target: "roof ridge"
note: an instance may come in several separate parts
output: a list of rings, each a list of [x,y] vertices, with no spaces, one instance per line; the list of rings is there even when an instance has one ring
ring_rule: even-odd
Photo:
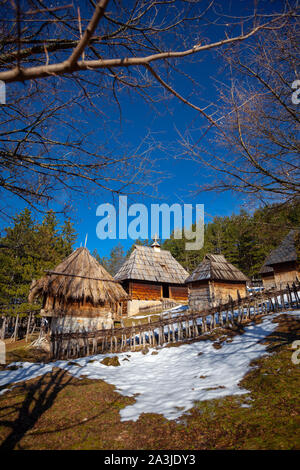
[[[138,245],[134,245],[135,247],[136,248],[140,250],[146,249],[146,250],[150,249],[148,250],[154,251],[153,247],[151,246]],[[161,248],[160,247],[160,251],[156,251],[156,253],[165,252],[165,253],[169,253],[171,254],[169,250],[165,250]]]

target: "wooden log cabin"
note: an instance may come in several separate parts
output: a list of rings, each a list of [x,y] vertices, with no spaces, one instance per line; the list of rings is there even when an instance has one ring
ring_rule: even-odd
[[[63,332],[90,331],[96,329],[111,328],[120,317],[122,310],[122,305],[127,299],[127,295],[122,287],[98,262],[89,252],[87,248],[83,247],[77,249],[55,268],[40,279],[32,282],[29,297],[29,303],[38,297],[42,298],[43,303],[40,315],[48,320],[52,332]]]
[[[275,287],[275,283],[274,270],[271,266],[268,266],[264,264],[261,269],[260,268],[259,275],[260,275],[262,280],[263,286],[266,289],[270,289]]]
[[[265,261],[264,266],[265,267],[273,270],[274,281],[270,284],[262,275],[263,284],[266,289],[273,287],[279,287],[277,288],[285,287],[287,283],[291,283],[300,278],[300,264],[299,260],[300,250],[300,230],[291,230],[285,237],[280,245],[272,251]]]
[[[162,307],[166,300],[182,303],[188,302],[188,290],[185,281],[189,274],[175,259],[168,250],[162,250],[156,238],[154,242],[150,247],[135,245],[134,250],[115,276],[115,280],[120,282],[130,298],[127,303],[127,313],[129,316],[134,315],[144,310],[153,308],[154,309]]]
[[[224,256],[220,254],[206,254],[203,260],[186,280],[189,290],[189,308],[191,312],[196,312],[200,310],[218,306],[219,304],[228,302],[230,296],[233,300],[237,300],[239,294],[242,298],[246,296],[246,283],[250,280],[240,270],[226,260]]]

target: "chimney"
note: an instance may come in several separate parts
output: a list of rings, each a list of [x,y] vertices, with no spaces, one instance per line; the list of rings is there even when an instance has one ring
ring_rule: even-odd
[[[160,243],[159,245],[157,238],[158,240],[158,237],[156,233],[154,237],[153,240],[154,238],[154,243],[150,246],[155,250],[153,251],[160,252]]]

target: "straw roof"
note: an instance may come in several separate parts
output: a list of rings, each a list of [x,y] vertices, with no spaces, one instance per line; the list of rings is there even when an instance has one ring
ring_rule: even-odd
[[[68,301],[85,301],[90,302],[94,305],[117,302],[127,298],[127,294],[119,283],[115,282],[113,278],[98,262],[90,253],[87,248],[82,247],[77,249],[52,271],[37,281],[33,281],[29,295],[29,302],[31,302],[37,297],[44,294],[59,298],[62,298]]]
[[[235,281],[245,282],[249,280],[240,270],[226,260],[224,256],[219,254],[207,254],[202,261],[193,272],[186,280],[186,284],[187,283],[203,280],[230,281],[237,282]]]
[[[283,240],[281,244],[275,249],[273,250],[267,258],[264,264],[270,266],[277,264],[288,262],[294,262],[298,259],[297,255],[296,240],[296,236],[300,234],[298,230],[291,230],[288,234]]]
[[[189,274],[176,260],[169,251],[164,250],[156,251],[154,248],[135,245],[135,248],[128,259],[119,270],[115,276],[115,279],[119,281],[130,280],[136,280],[175,284],[184,284],[185,280]]]

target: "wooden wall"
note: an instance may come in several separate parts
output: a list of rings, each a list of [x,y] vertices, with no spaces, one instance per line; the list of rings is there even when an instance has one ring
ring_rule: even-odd
[[[237,291],[239,291],[241,297],[245,297],[247,292],[246,291],[246,285],[247,284],[243,283],[216,282],[214,280],[211,284],[211,294],[213,306],[217,306],[220,302],[224,303],[228,302],[229,296],[230,295],[234,301],[238,299],[238,295]]]
[[[289,263],[282,263],[278,265],[273,266],[274,270],[274,274],[276,286],[279,287],[281,286],[285,287],[287,283],[291,283],[295,281],[296,279],[296,275],[299,279],[300,275],[300,269],[296,262],[291,262]]]
[[[192,311],[195,311],[208,308],[217,306],[221,303],[227,303],[230,295],[233,300],[237,300],[238,297],[237,292],[238,289],[241,297],[246,297],[246,283],[235,283],[208,281],[199,281],[189,284],[189,306]]]
[[[275,285],[275,278],[273,274],[262,274],[261,277],[262,277],[263,285],[264,288],[267,289],[273,288]]]
[[[179,302],[182,301],[187,301],[188,299],[188,290],[187,286],[182,286],[170,285],[169,288],[169,298]]]
[[[131,281],[129,284],[129,292],[128,292],[132,299],[145,300],[160,300],[162,296],[162,289],[161,285],[149,283],[135,281]]]
[[[114,304],[112,305],[108,304],[95,306],[91,303],[87,302],[67,302],[64,300],[59,299],[48,296],[45,300],[43,309],[41,311],[41,315],[50,317],[61,316],[65,316],[82,317],[89,318],[104,317],[113,315],[117,314],[118,308],[118,304]]]
[[[209,283],[206,281],[205,283],[201,282],[195,282],[189,285],[189,290],[188,297],[189,307],[192,311],[196,311],[200,309],[207,308],[209,307],[211,300]]]
[[[160,300],[163,296],[163,292],[162,285],[158,284],[134,281],[130,281],[127,291],[132,299],[143,300]],[[187,301],[188,297],[188,290],[187,286],[177,285],[169,285],[169,298],[178,301]]]
[[[128,301],[124,301],[123,303],[122,301],[122,305],[121,316],[126,317],[128,315],[127,302]]]

